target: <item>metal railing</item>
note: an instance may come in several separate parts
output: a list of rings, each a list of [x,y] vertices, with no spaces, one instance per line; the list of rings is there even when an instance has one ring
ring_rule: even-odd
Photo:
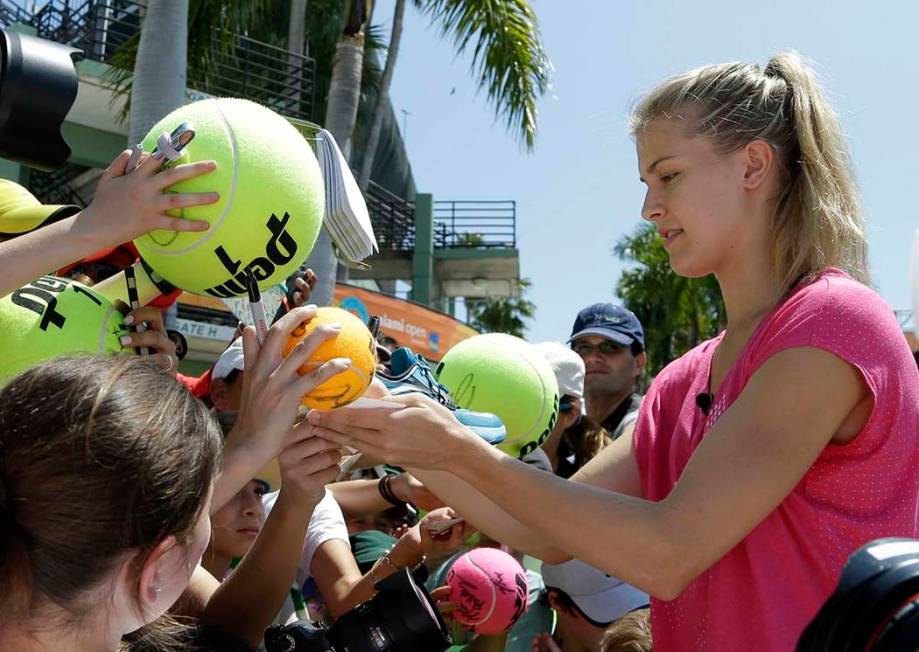
[[[375,183],[371,182],[365,194],[365,198],[377,241],[380,250],[413,251],[415,243],[414,205],[408,202]]]
[[[238,34],[216,30],[208,62],[204,70],[188,69],[188,85],[193,89],[210,95],[243,97],[263,104],[283,114],[307,120],[312,118],[315,72],[315,62],[312,58]],[[118,65],[117,54],[122,46],[140,32],[146,3],[132,0],[50,0],[33,12],[28,12],[18,5],[5,0],[0,0],[0,23],[4,26],[17,22],[33,26],[40,37],[79,47],[89,59],[114,65]]]
[[[516,248],[516,202],[512,200],[502,201],[468,201],[434,201],[434,239],[436,248]]]
[[[512,200],[504,201],[434,201],[433,245],[439,249],[455,248],[511,249],[516,247],[516,202]],[[365,197],[380,250],[412,251],[415,244],[414,206],[372,182]]]
[[[72,186],[71,182],[74,178],[87,171],[87,167],[70,163],[66,163],[51,172],[44,172],[37,170],[31,170],[29,177],[29,191],[44,204],[67,205],[75,205],[83,209],[88,203]]]

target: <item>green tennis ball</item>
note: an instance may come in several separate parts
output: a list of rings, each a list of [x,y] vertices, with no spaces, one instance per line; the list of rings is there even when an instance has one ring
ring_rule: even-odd
[[[559,393],[557,382],[551,367],[538,350],[523,340],[506,334],[486,334],[472,337],[457,344],[445,355],[436,370],[437,380],[448,388],[457,405],[467,409],[492,413],[500,417],[507,431],[507,438],[497,447],[514,457],[522,458],[544,442],[552,430],[558,415]]]
[[[48,276],[44,276],[0,299],[0,339],[3,343],[3,352],[0,356],[0,386],[18,374],[35,365],[58,356],[81,353],[123,352],[118,338],[129,331],[123,324],[123,317],[111,302],[94,290],[72,280]]]
[[[215,159],[217,170],[170,187],[169,192],[219,192],[218,203],[187,208],[177,212],[183,218],[208,221],[212,228],[203,232],[154,231],[134,240],[141,257],[168,282],[189,292],[224,298],[246,294],[246,269],[251,269],[263,290],[291,275],[309,254],[318,236],[324,212],[324,185],[316,158],[308,143],[290,123],[269,109],[243,99],[207,99],[178,108],[153,127],[143,142],[144,149],[152,152],[161,133],[170,133],[183,122],[191,124],[196,136],[183,151],[183,157],[170,165]]]

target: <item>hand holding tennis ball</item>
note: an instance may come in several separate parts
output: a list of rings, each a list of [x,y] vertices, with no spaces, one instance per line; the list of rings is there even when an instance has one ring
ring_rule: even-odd
[[[192,125],[196,136],[182,150],[182,157],[158,174],[168,174],[174,164],[217,161],[212,173],[198,178],[189,178],[166,188],[165,201],[171,193],[219,192],[219,199],[206,206],[186,206],[169,212],[179,218],[210,223],[210,229],[200,234],[166,228],[150,232],[134,240],[140,254],[147,264],[168,282],[188,292],[222,298],[245,295],[248,275],[251,271],[262,290],[288,277],[310,253],[320,230],[324,208],[324,186],[317,160],[309,144],[285,118],[268,108],[241,98],[204,99],[176,109],[153,127],[143,142],[145,151],[153,151],[162,133],[170,133],[181,123]]]
[[[279,454],[289,441],[291,430],[299,419],[298,412],[303,396],[327,380],[350,368],[351,364],[348,359],[334,359],[322,365],[312,374],[304,376],[297,371],[317,350],[323,343],[337,335],[339,329],[330,324],[314,327],[302,344],[282,357],[285,345],[292,332],[316,316],[318,310],[314,305],[291,309],[269,328],[267,338],[259,346],[254,328],[248,325],[242,333],[245,369],[239,414],[234,427],[227,439],[227,444],[244,448],[245,467],[252,469],[246,477],[251,478],[253,473]]]
[[[331,307],[317,308],[315,317],[292,330],[281,354],[286,358],[300,342],[319,326],[335,324],[341,327],[336,337],[323,342],[298,370],[301,375],[309,374],[332,359],[349,359],[351,364],[349,368],[322,383],[303,396],[302,404],[313,409],[331,409],[346,405],[361,396],[371,383],[376,366],[376,355],[375,340],[366,325],[357,317],[341,308]]]
[[[185,219],[168,215],[166,211],[213,204],[219,200],[218,192],[163,193],[167,188],[181,182],[203,176],[202,185],[208,185],[207,174],[215,170],[216,164],[212,159],[178,165],[167,170],[161,170],[163,162],[148,155],[132,173],[126,170],[131,151],[126,149],[107,167],[100,178],[93,200],[88,207],[75,217],[74,232],[93,241],[96,249],[112,247],[139,237],[151,231],[165,229],[182,232],[207,230],[210,226],[206,221]]]

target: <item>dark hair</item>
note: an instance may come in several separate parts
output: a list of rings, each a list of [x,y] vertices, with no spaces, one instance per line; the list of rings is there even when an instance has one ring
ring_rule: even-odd
[[[556,600],[565,611],[576,611],[577,615],[592,625],[602,629],[610,625],[610,622],[601,623],[592,619],[584,613],[578,605],[574,601],[569,594],[560,588],[548,586],[545,593],[545,604],[551,606],[549,599],[549,594],[553,594]]]
[[[236,368],[232,368],[226,376],[221,379],[225,384],[229,385],[233,385],[239,377],[240,370]]]
[[[117,558],[126,551],[140,551],[133,573],[138,576],[146,553],[170,534],[184,542],[199,517],[218,467],[221,443],[219,430],[202,403],[149,360],[121,356],[59,358],[25,371],[0,391],[0,619],[29,616],[36,605],[50,601],[65,610],[74,621],[84,618],[91,606],[79,603],[82,595],[114,569]]]

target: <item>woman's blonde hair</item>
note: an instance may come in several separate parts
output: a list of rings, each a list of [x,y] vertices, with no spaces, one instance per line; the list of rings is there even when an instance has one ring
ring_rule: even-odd
[[[773,260],[780,294],[797,281],[831,265],[841,268],[861,282],[868,283],[866,232],[852,167],[839,121],[825,97],[810,67],[793,51],[775,55],[764,68],[752,64],[728,63],[698,68],[663,82],[638,103],[630,119],[630,131],[635,137],[657,117],[684,119],[691,134],[709,136],[721,154],[737,151],[753,140],[760,139],[772,145],[786,180],[775,207],[773,229]]]

